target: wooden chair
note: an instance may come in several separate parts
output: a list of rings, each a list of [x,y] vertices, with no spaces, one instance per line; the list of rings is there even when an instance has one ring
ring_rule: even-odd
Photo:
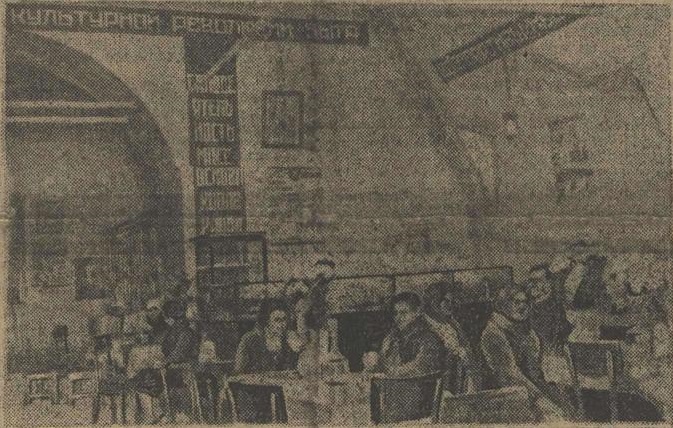
[[[197,423],[203,421],[203,413],[201,407],[201,399],[198,386],[196,373],[190,361],[184,363],[169,363],[163,373],[168,399],[168,406],[171,410],[169,416],[173,422],[175,419],[175,410],[170,403],[170,396],[169,391],[176,386],[170,379],[178,380],[178,383],[183,383],[189,394],[190,404],[192,416]],[[179,373],[179,379],[176,379],[176,373]]]
[[[129,383],[124,372],[113,360],[111,349],[112,339],[110,335],[102,335],[94,338],[95,344],[96,361],[95,366],[96,391],[92,406],[92,424],[97,424],[99,421],[101,403],[105,397],[110,403],[111,420],[113,425],[117,423],[117,411],[118,399],[121,407],[121,420],[122,424],[126,424],[127,398],[130,392]]]
[[[425,419],[435,422],[437,421],[443,385],[443,372],[438,372],[422,376],[401,378],[381,377],[371,378],[371,394],[370,399],[371,419],[374,424],[385,424],[401,422],[416,421],[420,422]]]
[[[228,393],[233,415],[234,423],[279,424],[288,423],[286,404],[282,386],[274,385],[262,385],[246,384],[238,382],[228,382]]]
[[[50,372],[48,373],[26,375],[26,392],[24,398],[24,403],[29,404],[38,399],[48,399],[53,404],[57,404],[59,397],[59,387],[58,372]]]
[[[443,389],[454,395],[468,393],[469,379],[467,365],[463,359],[456,355],[452,355],[447,358],[447,368],[443,375]]]
[[[537,422],[529,400],[527,390],[522,387],[510,387],[496,390],[488,390],[454,396],[447,394],[443,397],[439,414],[439,424],[497,424],[516,423],[520,424]]]
[[[573,387],[578,405],[579,416],[585,419],[586,413],[583,402],[582,390],[587,389],[607,391],[609,396],[610,416],[611,423],[618,420],[617,397],[618,384],[624,372],[624,361],[621,347],[619,341],[601,341],[599,342],[569,342],[565,348],[566,359],[572,376]]]

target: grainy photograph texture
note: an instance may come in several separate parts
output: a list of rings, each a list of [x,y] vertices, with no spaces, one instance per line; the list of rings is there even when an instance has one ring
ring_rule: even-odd
[[[4,6],[4,119],[2,224],[4,320],[2,413],[7,426],[262,424],[361,426],[365,425],[671,422],[671,224],[670,5],[606,4],[372,3],[368,2],[11,2]]]

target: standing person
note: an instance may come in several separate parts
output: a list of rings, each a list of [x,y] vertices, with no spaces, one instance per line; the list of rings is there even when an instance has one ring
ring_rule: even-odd
[[[315,330],[309,315],[311,310],[311,300],[309,295],[304,291],[297,290],[292,292],[289,298],[289,310],[293,312],[293,320],[294,324],[288,333],[288,343],[292,351],[297,354],[297,369],[305,376],[318,374],[320,369],[319,340],[319,333]],[[292,289],[291,284],[297,281],[290,281],[289,288]]]
[[[124,333],[136,335],[148,332],[152,341],[160,342],[168,327],[161,308],[161,303],[159,299],[151,299],[147,301],[144,310],[128,315],[124,323]]]
[[[186,363],[193,363],[197,360],[199,349],[200,339],[197,333],[191,327],[186,317],[186,303],[181,300],[169,300],[164,304],[163,309],[168,327],[161,343],[161,347],[167,367],[166,372],[166,382],[171,404],[171,411],[176,410],[183,415],[188,415],[193,407],[191,401],[189,391],[190,384],[195,381],[191,369]]]
[[[162,342],[162,350],[165,356],[167,363],[182,363],[196,360],[198,353],[200,340],[197,334],[190,325],[186,317],[186,306],[184,302],[176,300],[166,302],[164,306],[164,311],[168,327]]]
[[[257,326],[242,337],[237,348],[234,372],[239,373],[256,373],[268,371],[290,370],[296,368],[296,355],[290,347],[287,340],[288,332],[288,322],[289,314],[287,308],[281,301],[273,300],[264,300],[260,306],[257,319]]]
[[[153,340],[150,330],[137,332],[137,344],[130,349],[127,367],[127,375],[131,383],[136,394],[136,422],[143,423],[151,423],[160,418],[156,413],[155,401],[162,398],[163,394],[163,380],[161,377],[160,369],[164,367],[164,356],[160,345]],[[164,407],[168,403],[162,403]]]
[[[305,282],[310,291],[311,303],[311,309],[309,315],[310,321],[317,330],[319,330],[325,327],[328,319],[327,296],[329,285],[335,277],[336,264],[331,258],[320,258],[315,262],[313,267],[314,271],[313,277]]]
[[[403,377],[408,376],[418,376],[442,370],[444,369],[446,351],[440,338],[433,330],[424,317],[421,310],[421,299],[415,293],[405,292],[397,295],[392,299],[395,326],[384,339],[379,354],[367,353],[363,358],[366,370],[371,371],[381,370],[390,375]]]
[[[571,414],[571,408],[563,396],[545,381],[541,365],[542,357],[539,339],[530,326],[529,319],[531,309],[528,297],[524,290],[517,287],[504,287],[497,292],[494,312],[481,336],[481,347],[487,369],[494,380],[497,388],[513,386],[522,386],[527,389],[532,408],[538,412],[541,418],[552,420]]]
[[[453,314],[454,305],[453,296],[449,290],[446,282],[441,281],[430,284],[425,291],[424,300],[424,313],[425,319],[432,329],[441,339],[447,352],[447,369],[454,367],[459,360],[466,372],[468,390],[473,391],[480,390],[480,372],[477,359],[475,357],[468,339],[462,327],[455,318]],[[458,393],[461,385],[448,385],[454,393]]]

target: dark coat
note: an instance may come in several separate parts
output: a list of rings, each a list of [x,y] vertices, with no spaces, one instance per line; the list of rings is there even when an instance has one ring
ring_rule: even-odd
[[[398,376],[417,376],[443,370],[446,359],[446,350],[440,338],[432,329],[423,317],[419,316],[402,330],[394,328],[384,340],[381,353],[382,363],[386,372]]]
[[[193,361],[197,358],[199,349],[199,338],[197,334],[189,325],[188,321],[184,319],[180,319],[167,329],[162,342],[162,350],[166,358],[166,363],[180,363]]]
[[[296,368],[297,356],[290,348],[286,340],[284,340],[280,351],[276,352],[271,351],[267,348],[264,333],[261,329],[255,328],[244,335],[240,341],[237,349],[235,363],[235,373],[256,373],[270,371],[290,370]]]

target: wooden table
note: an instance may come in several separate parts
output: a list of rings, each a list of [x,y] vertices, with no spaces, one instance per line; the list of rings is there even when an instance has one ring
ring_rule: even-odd
[[[365,373],[349,373],[329,378],[303,378],[296,371],[270,372],[234,376],[229,380],[249,384],[282,386],[285,397],[289,424],[304,425],[329,424],[343,426],[354,426],[371,424],[370,408],[370,385],[373,374]]]

